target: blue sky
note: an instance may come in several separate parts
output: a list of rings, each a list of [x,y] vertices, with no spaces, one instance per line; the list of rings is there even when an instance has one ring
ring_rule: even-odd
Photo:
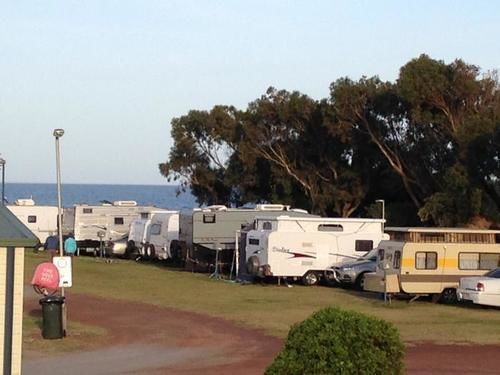
[[[280,89],[298,90],[316,99],[327,97],[329,84],[340,77],[380,76],[383,80],[395,80],[402,65],[422,53],[450,62],[458,57],[487,71],[499,68],[500,2],[490,1],[282,1],[262,0],[134,1],[128,0],[34,1],[17,0],[0,4],[0,155],[7,160],[6,177],[7,182],[54,182],[56,178],[53,128],[64,128],[66,133],[61,139],[62,183],[166,184],[166,179],[159,174],[157,164],[167,159],[171,145],[170,120],[185,114],[191,109],[209,109],[217,104],[230,104],[242,109],[272,86]]]

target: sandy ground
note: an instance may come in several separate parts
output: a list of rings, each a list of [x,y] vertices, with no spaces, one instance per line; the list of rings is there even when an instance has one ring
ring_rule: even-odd
[[[282,340],[266,335],[260,331],[246,328],[222,319],[155,306],[70,294],[68,298],[68,318],[84,323],[101,326],[107,329],[108,334],[104,342],[95,350],[43,357],[33,353],[23,352],[23,375],[91,374],[205,374],[262,374],[283,346]],[[488,345],[437,345],[430,343],[408,343],[405,361],[408,374],[500,374],[500,346]],[[33,314],[40,314],[40,309],[37,298],[27,296],[24,307]]]

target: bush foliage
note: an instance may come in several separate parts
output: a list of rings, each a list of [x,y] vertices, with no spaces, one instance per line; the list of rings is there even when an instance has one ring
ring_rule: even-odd
[[[403,372],[403,365],[404,347],[400,339],[398,331],[391,323],[352,311],[346,311],[335,308],[327,308],[317,312],[301,323],[294,325],[289,332],[284,348],[266,371],[266,375],[283,374],[291,375],[296,374],[398,374]]]

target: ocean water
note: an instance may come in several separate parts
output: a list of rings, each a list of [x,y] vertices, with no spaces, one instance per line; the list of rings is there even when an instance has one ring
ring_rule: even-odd
[[[162,208],[173,209],[192,208],[198,206],[194,197],[190,192],[182,193],[177,196],[177,186],[165,185],[111,185],[89,184],[63,184],[61,186],[62,207],[68,207],[78,203],[99,204],[105,201],[131,200],[135,201],[140,205],[153,205]],[[23,198],[32,198],[37,205],[57,205],[57,188],[56,184],[44,183],[5,183],[5,198],[9,203],[13,203],[16,199]]]

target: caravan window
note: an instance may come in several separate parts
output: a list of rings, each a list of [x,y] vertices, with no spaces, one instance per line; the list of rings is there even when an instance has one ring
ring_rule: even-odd
[[[28,223],[36,223],[37,221],[37,217],[34,215],[29,215],[28,218]]]
[[[415,264],[415,268],[418,269],[437,269],[437,253],[435,252],[417,252],[416,255]]]
[[[92,214],[93,212],[92,208],[83,208],[83,214]]]
[[[147,212],[141,212],[140,215],[141,219],[148,219],[149,217],[149,213]]]
[[[373,249],[373,241],[371,240],[356,240],[355,243],[355,251],[358,251],[367,252]]]
[[[401,251],[397,250],[399,251],[395,251],[394,255],[393,264],[393,268],[396,269],[400,269],[401,265]]]
[[[480,269],[485,270],[487,270],[495,268],[499,266],[500,262],[500,255],[498,254],[484,253],[480,253],[480,259],[479,263]]]
[[[204,214],[203,217],[203,223],[214,223],[216,222],[216,218],[215,214]]]
[[[260,242],[259,239],[251,238],[249,238],[249,244],[252,245],[259,245]]]
[[[493,268],[498,267],[500,259],[500,254],[484,253],[459,253],[459,269],[468,270],[488,270]]]
[[[153,235],[160,235],[161,233],[161,224],[157,223],[151,225],[150,234]]]
[[[341,225],[335,224],[320,224],[318,227],[318,231],[323,232],[339,232],[343,231],[343,227]]]
[[[122,217],[115,217],[114,220],[114,224],[117,225],[123,225],[124,223],[124,218]]]
[[[460,253],[459,256],[459,269],[468,270],[477,270],[479,267],[479,253]]]
[[[272,230],[272,223],[267,221],[262,223],[262,229],[265,230]]]

